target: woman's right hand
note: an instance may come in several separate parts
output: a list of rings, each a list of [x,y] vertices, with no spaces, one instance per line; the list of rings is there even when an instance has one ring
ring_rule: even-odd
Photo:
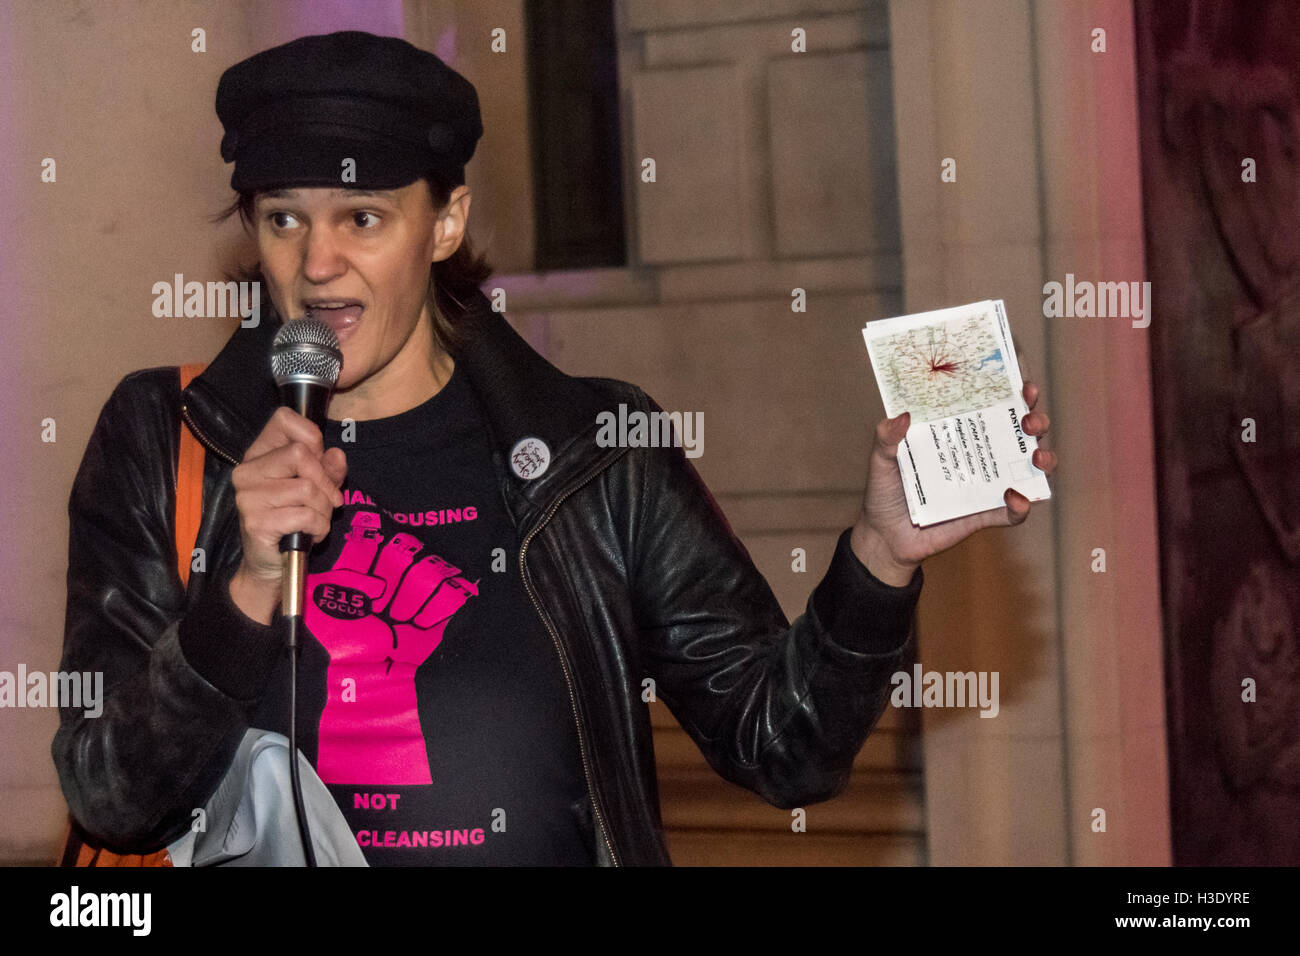
[[[324,449],[322,432],[315,424],[285,406],[274,413],[232,474],[243,552],[242,561],[230,584],[230,596],[248,617],[269,624],[280,597],[282,561],[279,545],[282,536],[298,531],[309,533],[318,542],[328,534],[334,509],[343,503],[340,487],[347,471],[346,456],[340,448]]]

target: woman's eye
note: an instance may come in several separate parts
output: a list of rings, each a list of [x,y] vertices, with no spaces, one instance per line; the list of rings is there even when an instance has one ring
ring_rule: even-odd
[[[377,225],[379,220],[373,213],[363,211],[359,211],[354,214],[354,222],[357,227],[363,229],[372,228]]]
[[[268,213],[267,218],[276,229],[284,229],[289,228],[296,222],[291,214],[280,211]]]

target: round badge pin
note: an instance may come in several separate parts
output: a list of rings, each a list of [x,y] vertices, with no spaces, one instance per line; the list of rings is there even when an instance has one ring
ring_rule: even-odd
[[[519,478],[530,480],[540,477],[547,469],[551,461],[551,452],[545,442],[538,438],[529,436],[521,439],[513,446],[510,455],[511,468]]]

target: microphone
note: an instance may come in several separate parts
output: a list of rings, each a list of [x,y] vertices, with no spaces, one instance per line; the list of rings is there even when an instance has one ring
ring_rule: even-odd
[[[273,376],[279,390],[281,403],[322,428],[325,421],[330,396],[341,372],[343,359],[336,334],[327,323],[311,317],[285,322],[274,337],[270,357]],[[305,862],[311,868],[317,864],[301,787],[296,731],[297,693],[297,662],[303,616],[308,552],[313,541],[306,532],[293,532],[282,537],[280,544],[282,556],[282,616],[287,619],[287,644],[290,654],[288,735],[291,786]]]
[[[274,337],[270,358],[273,377],[279,390],[280,402],[323,429],[330,397],[342,368],[343,357],[336,334],[326,322],[313,318],[304,318],[285,322]],[[305,583],[306,555],[312,545],[311,536],[304,532],[293,532],[281,538],[280,551],[286,555],[286,566],[282,586],[283,615],[287,617],[300,613]]]

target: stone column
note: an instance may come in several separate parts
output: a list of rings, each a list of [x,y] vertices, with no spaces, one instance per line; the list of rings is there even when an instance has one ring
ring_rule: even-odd
[[[911,312],[990,297],[1005,298],[1025,376],[1043,386],[1061,467],[1051,501],[1035,505],[1026,526],[981,532],[949,553],[928,560],[919,619],[920,661],[927,670],[1000,672],[1000,714],[981,720],[972,712],[934,710],[923,713],[928,847],[933,864],[1168,864],[1169,854],[1165,721],[1150,389],[1145,331],[1120,318],[1045,318],[1043,286],[1049,280],[1138,281],[1144,279],[1132,9],[1128,0],[1096,0],[1067,4],[1004,0],[893,0],[890,10],[906,309]],[[956,182],[940,181],[944,158],[956,160]],[[1105,52],[1093,52],[1095,27],[1105,30]],[[1096,571],[1096,549],[1105,549],[1105,572]]]

